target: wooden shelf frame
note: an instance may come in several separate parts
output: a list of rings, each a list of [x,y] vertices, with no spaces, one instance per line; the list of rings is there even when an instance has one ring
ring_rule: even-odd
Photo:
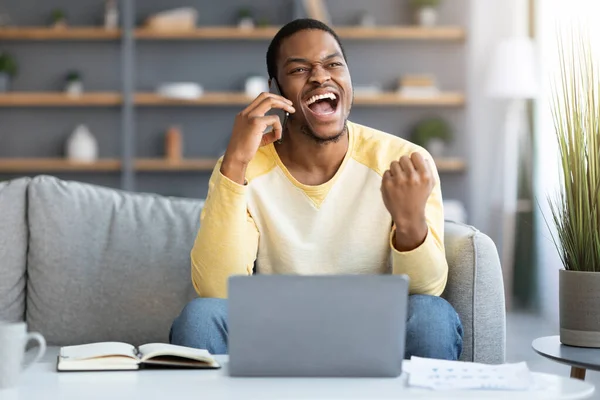
[[[58,40],[79,41],[106,41],[119,40],[122,36],[122,30],[118,29],[112,30],[105,29],[101,27],[72,27],[62,28],[40,27],[8,27],[4,28],[0,28],[0,40],[21,40],[44,41]]]
[[[88,163],[71,161],[63,158],[0,158],[0,173],[32,173],[41,172],[50,173],[73,172],[118,172],[122,170],[122,164],[120,160],[115,158],[107,158]],[[162,158],[135,158],[133,170],[140,172],[211,172],[219,159],[216,158],[197,158],[183,159],[179,161],[172,161]],[[459,158],[440,158],[435,161],[439,172],[463,172],[466,168],[466,162]]]

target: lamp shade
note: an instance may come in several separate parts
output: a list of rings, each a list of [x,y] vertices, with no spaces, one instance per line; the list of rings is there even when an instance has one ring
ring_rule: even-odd
[[[501,41],[496,47],[492,57],[487,84],[487,92],[490,97],[512,99],[527,99],[535,97],[538,91],[537,70],[535,51],[535,47],[533,41],[527,37],[513,37]]]

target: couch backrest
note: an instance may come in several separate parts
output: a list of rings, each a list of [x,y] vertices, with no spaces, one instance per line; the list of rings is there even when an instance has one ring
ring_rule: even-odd
[[[190,252],[199,224],[201,202],[187,199],[173,199],[150,194],[132,193],[81,183],[64,181],[48,176],[38,176],[31,181],[28,192],[28,213],[30,233],[28,260],[27,321],[31,330],[40,331],[51,345],[64,345],[111,340],[125,341],[137,345],[149,342],[167,342],[171,323],[186,303],[195,296],[190,277]]]
[[[26,193],[30,178],[23,178],[0,183],[0,320],[15,322],[23,320],[25,311],[26,279],[27,228],[26,211]]]

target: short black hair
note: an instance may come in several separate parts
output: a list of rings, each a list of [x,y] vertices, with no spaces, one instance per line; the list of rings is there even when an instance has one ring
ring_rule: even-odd
[[[284,39],[300,31],[307,30],[321,30],[332,35],[340,47],[345,61],[346,57],[341,41],[333,29],[324,23],[318,20],[307,18],[302,18],[300,19],[296,19],[283,26],[276,34],[269,45],[266,56],[267,70],[269,78],[276,78],[277,72],[277,65],[276,65],[281,43]]]

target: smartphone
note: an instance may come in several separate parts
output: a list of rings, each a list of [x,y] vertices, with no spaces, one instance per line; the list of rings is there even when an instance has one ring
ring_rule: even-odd
[[[278,108],[273,108],[267,112],[266,115],[274,115],[278,116],[281,122],[282,129],[284,128],[287,121],[289,114],[288,112],[282,109]],[[273,78],[269,87],[270,92],[277,95],[282,96],[281,91],[277,82],[276,79]],[[264,133],[270,132],[274,128],[270,125]]]

